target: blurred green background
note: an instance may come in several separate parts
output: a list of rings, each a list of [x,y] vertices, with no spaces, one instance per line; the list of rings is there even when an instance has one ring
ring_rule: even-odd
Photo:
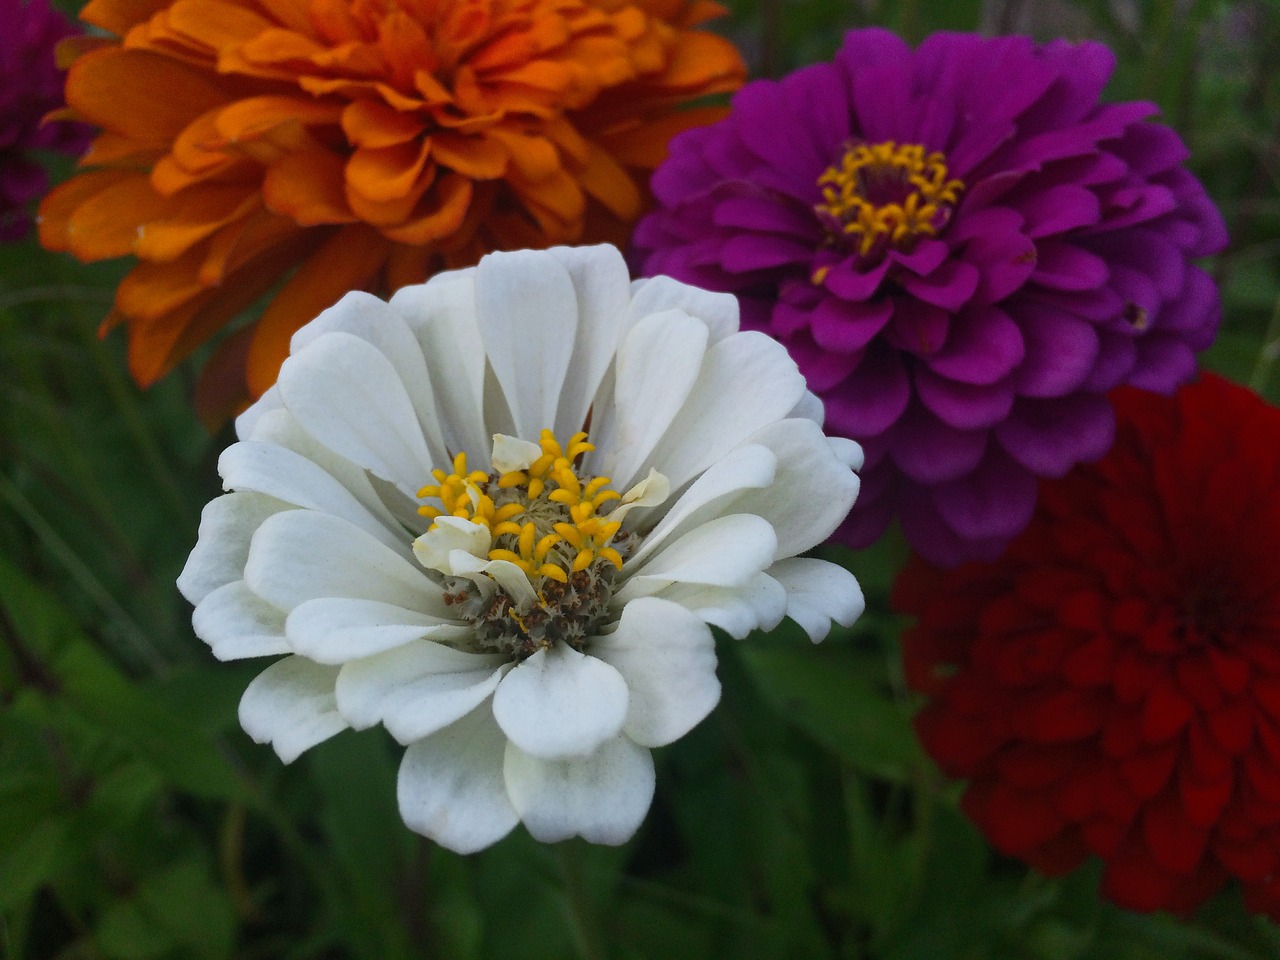
[[[1248,915],[1230,888],[1188,921],[1128,913],[1098,901],[1095,867],[1050,881],[994,854],[957,810],[958,787],[945,783],[914,741],[895,647],[901,623],[887,611],[887,589],[905,554],[895,539],[856,555],[830,547],[825,556],[848,564],[862,580],[870,605],[860,624],[814,648],[796,630],[720,644],[723,703],[690,736],[658,752],[658,796],[640,833],[621,849],[536,844],[520,829],[482,855],[460,858],[407,831],[396,813],[394,780],[400,749],[382,729],[339,735],[287,767],[237,728],[236,700],[261,663],[218,664],[190,630],[190,610],[172,585],[194,540],[201,506],[220,492],[215,462],[231,433],[210,437],[191,414],[189,369],[140,394],[124,373],[122,336],[94,336],[125,264],[86,267],[28,244],[0,249],[0,955],[15,960],[54,958],[369,958],[880,958],[884,960],[1278,958],[1280,927]],[[1280,4],[1271,0],[1096,0],[1072,3],[965,0],[737,0],[718,26],[744,49],[754,76],[776,75],[833,54],[846,28],[880,23],[914,40],[941,28],[1103,39],[1121,60],[1108,99],[1155,99],[1193,148],[1192,164],[1224,211],[1234,241],[1214,265],[1227,302],[1223,333],[1204,363],[1277,399],[1280,301]]]

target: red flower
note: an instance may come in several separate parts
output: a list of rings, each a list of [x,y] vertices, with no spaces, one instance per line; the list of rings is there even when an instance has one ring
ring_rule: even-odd
[[[894,605],[920,619],[903,637],[908,680],[932,699],[916,720],[923,743],[948,775],[971,780],[962,806],[997,848],[1051,874],[1073,869],[1091,852],[1106,861],[1102,892],[1129,909],[1189,911],[1235,876],[1241,881],[1249,907],[1280,920],[1280,413],[1250,392],[1212,375],[1168,398],[1128,389],[1114,393],[1119,419],[1117,444],[1103,460],[1044,484],[1033,522],[998,560],[940,572],[915,558],[895,583]]]

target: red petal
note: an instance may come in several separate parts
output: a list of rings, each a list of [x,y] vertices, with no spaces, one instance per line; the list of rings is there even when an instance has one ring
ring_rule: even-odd
[[[1148,696],[1142,712],[1141,729],[1143,738],[1149,742],[1159,742],[1167,739],[1182,729],[1194,714],[1194,708],[1191,702],[1177,692],[1171,682],[1166,681],[1155,686]]]

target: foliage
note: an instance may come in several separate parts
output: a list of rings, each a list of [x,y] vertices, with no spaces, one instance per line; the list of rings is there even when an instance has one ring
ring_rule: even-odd
[[[915,742],[895,645],[900,623],[888,610],[887,591],[904,549],[892,538],[859,555],[829,549],[864,581],[869,612],[856,627],[814,648],[796,631],[720,643],[724,702],[683,741],[658,752],[658,796],[640,835],[621,849],[535,844],[522,831],[474,858],[451,855],[405,830],[394,806],[395,750],[384,730],[342,734],[286,768],[238,730],[236,700],[258,665],[218,664],[190,632],[190,611],[172,584],[194,539],[200,506],[217,493],[215,462],[230,433],[208,436],[192,414],[184,371],[142,394],[126,379],[121,338],[95,336],[121,268],[83,266],[28,245],[0,249],[0,816],[0,955],[16,959],[280,958],[287,960],[437,958],[876,958],[882,960],[1264,958],[1280,954],[1280,928],[1246,914],[1234,890],[1214,899],[1190,921],[1132,914],[1098,901],[1095,869],[1048,880],[994,854],[956,808],[957,789],[944,783]],[[813,0],[738,0],[722,28],[746,49],[755,72],[777,74],[833,53],[845,28],[877,22],[915,38],[936,29],[1013,29],[1107,40],[1121,59],[1111,98],[1152,97],[1193,146],[1192,164],[1226,214],[1234,242],[1214,266],[1228,305],[1222,335],[1204,363],[1280,400],[1280,139],[1280,6],[1271,0],[1087,0],[1056,4],[962,0],[870,0],[848,5]]]

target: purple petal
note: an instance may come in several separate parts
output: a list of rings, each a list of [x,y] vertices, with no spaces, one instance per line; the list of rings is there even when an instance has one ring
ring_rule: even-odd
[[[858,267],[851,256],[832,267],[823,282],[829,291],[837,296],[849,301],[863,301],[872,296],[878,289],[890,266],[890,261],[886,259],[876,266],[865,270]]]
[[[936,566],[953,567],[969,561],[992,561],[999,557],[1008,541],[1008,537],[967,537],[959,535],[953,530],[935,505],[932,491],[913,486],[902,493],[900,513],[902,530],[909,543],[925,559]]]
[[[789,353],[806,379],[810,390],[823,394],[828,423],[834,423],[833,408],[838,405],[838,394],[828,392],[845,382],[864,360],[860,354],[842,354],[820,348],[805,334],[798,334],[784,341]],[[847,433],[849,428],[841,424],[840,429]]]
[[[1010,378],[988,385],[976,385],[956,382],[939,376],[927,367],[919,366],[914,371],[916,391],[922,403],[944,423],[961,430],[983,429],[993,427],[1007,417],[1013,405],[1014,391]]]
[[[1031,276],[1032,281],[1047,287],[1066,290],[1089,290],[1100,286],[1105,283],[1108,277],[1107,265],[1102,259],[1069,242],[1057,240],[1045,240],[1038,245],[1038,257],[1035,269]]]
[[[1035,505],[1037,493],[1037,480],[993,445],[989,453],[980,466],[964,479],[934,487],[930,490],[932,502],[948,527],[964,539],[977,541],[1008,540],[1020,533],[1030,521]]]
[[[833,297],[826,297],[814,308],[811,315],[811,327],[814,340],[823,348],[846,353],[861,349],[878,334],[893,314],[894,308],[892,301],[888,299],[859,303],[852,303]]]
[[[1045,400],[1019,398],[1009,418],[996,429],[996,436],[1005,450],[1028,470],[1039,476],[1061,476],[1078,462],[1096,460],[1106,453],[1114,439],[1114,416],[1107,398],[1094,394],[1076,394],[1068,397]]]
[[[1099,350],[1098,334],[1089,323],[1069,313],[1035,302],[1019,304],[1020,329],[1024,339],[1025,355],[1013,378],[1014,388],[1021,395],[1035,397],[1059,397],[1078,390],[1094,369]]]
[[[924,277],[904,276],[899,281],[910,294],[926,302],[950,311],[959,310],[973,295],[979,282],[979,272],[973,265],[962,261],[953,260],[944,263],[936,270]]]
[[[1023,215],[1026,221],[1026,232],[1028,236],[1039,238],[1094,224],[1099,221],[1101,214],[1097,196],[1091,191],[1073,184],[1061,184],[1045,189],[1034,190],[1024,189],[1022,199],[1010,200]]]
[[[780,85],[772,81],[760,80],[746,85],[733,97],[733,109],[741,141],[758,157],[773,167],[798,171],[808,171],[814,181],[833,160],[817,148],[802,117],[798,116],[788,108]]]
[[[771,198],[740,195],[721,200],[715,207],[713,222],[719,226],[786,235],[808,241],[815,248],[821,237],[821,227],[812,210],[800,205]]]
[[[894,353],[873,343],[855,369],[841,385],[839,390],[824,396],[828,425],[837,433],[857,439],[878,435],[898,420],[906,409],[911,395],[910,383],[902,360]]]
[[[1172,336],[1157,333],[1143,338],[1137,342],[1137,362],[1127,382],[1133,386],[1164,394],[1170,393],[1178,386],[1192,379],[1196,370],[1195,354],[1185,342]]]
[[[928,359],[928,364],[935,372],[948,379],[973,384],[993,384],[1013,371],[1023,358],[1025,349],[1019,326],[1003,311],[992,306],[969,310],[955,318],[948,341],[942,350]]]
[[[971,472],[981,460],[987,447],[989,431],[984,429],[968,431],[959,430],[942,422],[919,405],[912,405],[895,426],[891,436],[891,456],[905,475],[916,482],[929,485],[952,480]]]
[[[1132,337],[1104,330],[1098,330],[1099,344],[1099,353],[1093,369],[1081,386],[1081,390],[1093,393],[1104,393],[1127,380],[1136,363],[1137,351]]]
[[[773,234],[739,233],[724,243],[721,249],[720,260],[726,270],[735,273],[745,273],[798,263],[806,263],[812,255],[812,247]]]

